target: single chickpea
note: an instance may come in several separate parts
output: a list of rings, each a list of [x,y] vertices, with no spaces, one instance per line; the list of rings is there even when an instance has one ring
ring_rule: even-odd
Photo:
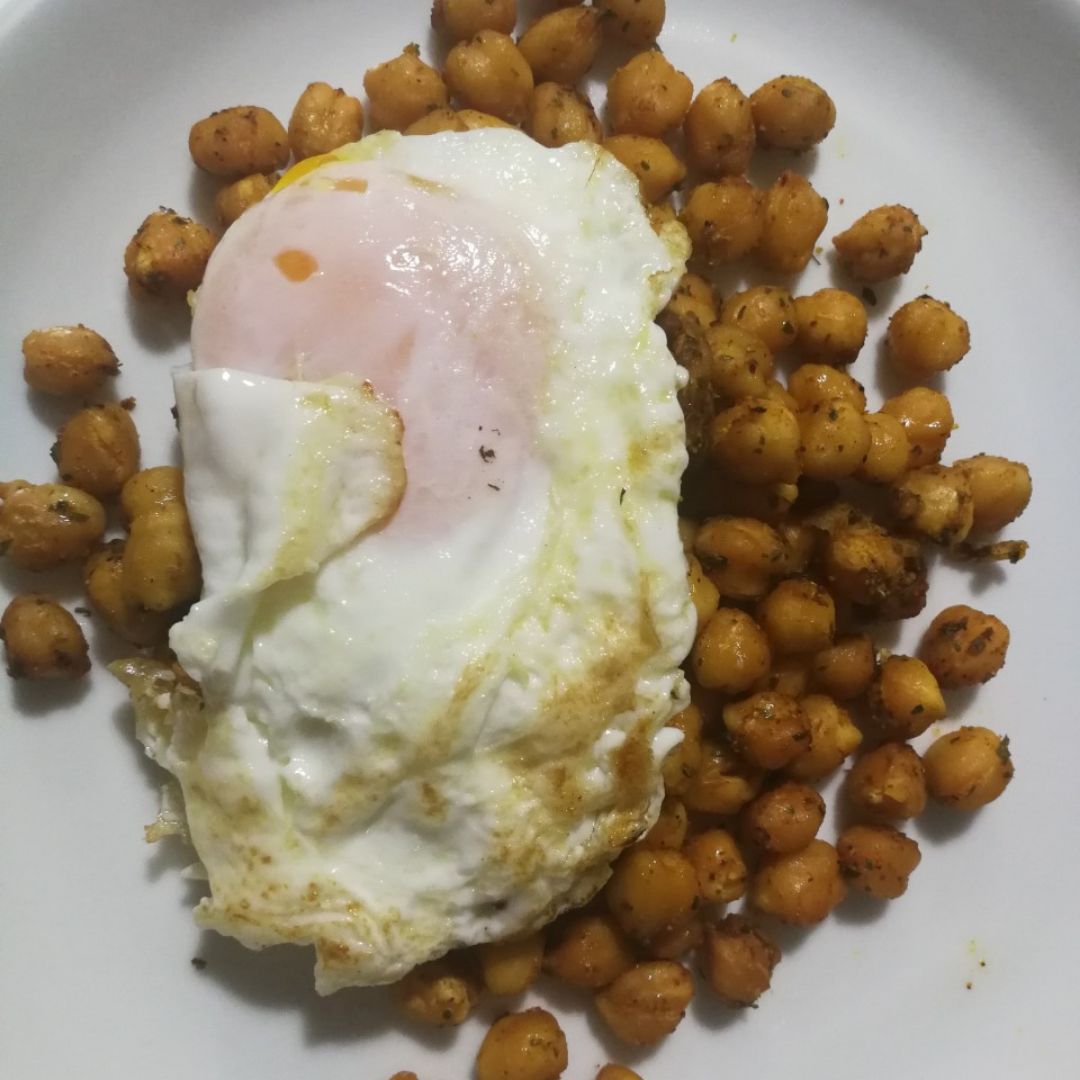
[[[79,411],[60,428],[54,450],[54,455],[62,481],[98,497],[105,497],[118,493],[125,483],[138,470],[140,450],[138,433],[127,409],[118,404],[92,405]]]
[[[817,364],[844,365],[854,362],[865,343],[868,327],[866,309],[860,298],[845,290],[826,288],[805,296],[795,297],[797,324],[796,348],[803,360]]]
[[[462,108],[457,111],[456,116],[465,126],[465,130],[476,130],[486,128],[514,129],[516,125],[510,123],[494,115],[474,109]]]
[[[771,662],[771,652],[766,634],[750,616],[736,608],[719,608],[695,642],[691,657],[691,668],[695,678],[702,686],[729,694],[740,693],[750,688],[767,673]]]
[[[576,90],[553,83],[544,83],[536,87],[532,93],[524,123],[524,130],[535,140],[548,147],[556,147],[579,141],[600,142],[602,135],[600,124],[588,99]]]
[[[682,796],[690,811],[728,816],[735,814],[758,793],[763,781],[763,773],[740,758],[728,747],[718,742],[703,741],[701,765]]]
[[[785,556],[785,572],[795,574],[804,574],[814,565],[820,553],[820,534],[818,530],[804,522],[784,521],[777,524],[776,529],[784,546]]]
[[[683,735],[683,741],[671,751],[665,759],[663,767],[663,777],[666,791],[671,795],[680,795],[690,784],[700,767],[702,758],[702,737],[703,717],[697,705],[691,703],[687,708],[672,718],[667,725],[681,731]]]
[[[798,404],[788,390],[778,379],[772,378],[767,381],[763,392],[760,396],[767,398],[775,403],[782,405],[794,414],[798,411]]]
[[[791,294],[785,289],[774,286],[755,286],[734,294],[723,303],[720,312],[720,321],[724,324],[739,327],[757,336],[774,352],[791,345],[794,341],[797,331],[797,319]]]
[[[896,417],[882,412],[864,415],[870,438],[870,444],[865,458],[855,473],[856,478],[870,483],[885,484],[896,482],[908,469],[911,457],[911,446],[903,425]]]
[[[470,130],[458,111],[448,107],[441,107],[435,109],[416,120],[404,129],[404,135],[419,136],[437,134],[444,132],[462,132]]]
[[[1015,773],[1007,737],[1001,737],[986,728],[965,726],[936,740],[928,749],[924,758],[927,786],[931,795],[946,806],[962,810],[975,810],[993,801],[1002,794]]]
[[[763,397],[754,397],[738,402],[716,416],[710,428],[711,452],[713,459],[737,481],[755,484],[763,484],[795,481],[799,475],[800,424],[797,418],[783,405]]]
[[[702,328],[708,328],[718,317],[712,286],[703,278],[698,275],[687,272],[680,280],[673,293],[670,301],[658,320],[663,326],[666,321],[680,321],[692,315]],[[641,137],[631,136],[617,136],[604,142],[605,148],[611,149],[610,144],[626,140],[636,141]],[[633,171],[633,166],[630,165],[612,149],[616,156]]]
[[[928,233],[914,212],[904,206],[892,205],[877,208],[862,216],[848,229],[833,238],[833,243],[842,266],[851,276],[863,282],[874,283],[907,273],[922,245],[922,237]]]
[[[896,899],[906,891],[909,877],[922,860],[918,843],[889,825],[856,825],[846,828],[840,835],[837,842],[837,851],[842,875],[850,885],[878,899]]]
[[[952,368],[966,355],[970,347],[970,332],[967,322],[953,311],[949,305],[927,296],[922,296],[901,306],[890,318],[886,339],[887,350],[891,362],[902,373],[913,378],[928,378]]]
[[[763,691],[724,707],[722,715],[724,723],[736,751],[751,764],[767,770],[783,768],[801,754],[810,739],[809,725],[796,700],[790,696],[773,691]]]
[[[705,574],[700,562],[691,553],[688,557],[688,583],[697,618],[697,631],[700,635],[716,612],[719,604],[719,591],[716,586]]]
[[[632,1045],[652,1045],[673,1032],[682,1019],[693,996],[693,980],[686,968],[674,961],[657,960],[639,963],[621,975],[608,987],[598,993],[595,999],[598,1011],[616,1036]]]
[[[468,107],[488,113],[512,124],[521,124],[527,116],[534,85],[532,72],[524,57],[509,36],[492,30],[484,30],[469,40],[455,45],[448,55],[445,66],[446,80],[451,92]]]
[[[709,263],[724,263],[736,260],[748,254],[759,245],[764,225],[764,194],[742,177],[725,177],[717,181],[700,184],[691,190],[681,216],[690,237],[695,254]]]
[[[484,1038],[478,1053],[476,1065],[476,1080],[555,1080],[562,1075],[568,1065],[568,1050],[565,1036],[554,1016],[543,1008],[533,1007],[522,1012],[508,1014],[495,1021]]]
[[[414,1072],[408,1071],[398,1071],[390,1077],[390,1080],[418,1080],[417,1076]]]
[[[825,841],[814,839],[803,850],[792,853],[766,856],[753,880],[750,895],[751,904],[761,912],[793,925],[807,926],[819,923],[844,899],[846,891],[841,875],[836,849]]]
[[[704,924],[700,918],[694,917],[689,922],[662,932],[643,944],[646,958],[658,960],[678,960],[700,947],[704,939]]]
[[[241,178],[220,189],[215,197],[214,204],[216,217],[223,228],[227,228],[232,224],[248,209],[269,195],[280,178],[280,174],[255,174]]]
[[[608,907],[625,933],[638,940],[645,941],[663,931],[680,926],[691,919],[698,901],[696,876],[693,865],[679,852],[634,847],[624,852],[617,862],[605,892]]]
[[[710,176],[743,175],[748,169],[755,145],[756,137],[749,100],[731,80],[722,77],[702,89],[694,100],[684,120],[684,134],[688,158],[696,169]]]
[[[431,12],[431,26],[452,44],[471,37],[483,30],[492,30],[509,35],[517,24],[517,0],[434,0]]]
[[[105,530],[105,510],[97,499],[81,490],[61,484],[33,485],[14,483],[7,487],[0,505],[0,554],[5,554],[18,568],[34,571],[50,569],[66,562],[85,558],[100,540]]]
[[[696,873],[699,893],[702,899],[708,903],[729,903],[741,897],[746,891],[748,873],[746,864],[734,838],[726,829],[714,828],[697,834],[687,842],[683,852]]]
[[[910,470],[893,487],[894,508],[898,520],[914,533],[944,546],[956,546],[965,540],[972,529],[974,512],[973,499],[970,486],[962,470],[940,465],[932,465]]]
[[[962,472],[968,480],[973,499],[973,531],[980,532],[995,531],[1015,521],[1027,507],[1032,494],[1032,483],[1029,469],[1026,465],[995,455],[979,454],[955,462],[954,467]]]
[[[529,26],[519,40],[518,47],[531,68],[536,83],[554,82],[570,86],[577,84],[588,72],[595,61],[602,43],[602,16],[597,8],[580,5],[563,8],[542,16]]]
[[[846,794],[852,806],[874,819],[907,819],[921,814],[925,807],[927,794],[927,783],[923,764],[918,754],[907,744],[892,742],[882,745],[868,752],[857,761],[847,777]]]
[[[827,365],[815,364],[802,364],[791,375],[788,381],[788,389],[802,410],[810,410],[815,406],[839,399],[848,402],[857,412],[865,413],[866,404],[864,387],[846,372]]]
[[[688,817],[685,805],[676,796],[668,795],[664,800],[656,821],[652,827],[639,842],[642,847],[654,850],[681,850],[685,842],[688,828]]]
[[[461,1025],[467,1019],[479,1000],[479,990],[465,965],[450,958],[444,958],[418,966],[407,974],[397,986],[399,1004],[405,1014],[416,1021],[440,1027]]]
[[[594,5],[601,13],[604,32],[608,37],[633,47],[642,48],[651,45],[660,35],[666,16],[666,0],[596,0]]]
[[[212,113],[192,126],[189,136],[189,149],[194,163],[208,173],[231,180],[257,173],[268,173],[283,168],[289,161],[288,135],[280,122],[269,110],[252,106],[236,106]]]
[[[155,511],[137,516],[131,523],[129,536],[123,556],[123,582],[125,595],[129,603],[150,611],[164,612],[197,599],[201,590],[201,566],[186,511],[181,503],[171,503]]]
[[[977,610],[967,605],[954,605],[945,609],[934,618],[927,630],[920,648],[920,656],[942,687],[949,689],[982,684],[994,677],[1004,665],[1010,639],[1008,627],[997,617]]]
[[[839,638],[834,644],[818,652],[813,658],[811,679],[815,687],[837,701],[848,701],[862,696],[869,689],[874,677],[876,665],[874,645],[869,635],[863,633]]]
[[[815,781],[823,779],[840,767],[844,760],[858,749],[863,739],[862,733],[852,720],[849,714],[830,697],[822,693],[804,696],[800,701],[800,707],[809,727],[810,738],[802,753],[790,762],[785,771],[789,776],[806,781]]]
[[[643,199],[651,203],[658,202],[668,196],[674,188],[678,186],[686,176],[686,167],[663,141],[645,136],[625,134],[613,136],[603,141],[603,146],[636,176],[640,185]]]
[[[751,688],[754,692],[773,691],[791,697],[798,698],[807,692],[809,681],[809,660],[807,656],[787,655],[774,660],[771,670]]]
[[[169,209],[163,209],[152,213],[145,218],[124,251],[124,269],[131,289],[136,295],[181,299],[200,284],[208,261],[217,241],[216,236],[204,226]]]
[[[785,572],[787,551],[783,541],[775,529],[762,521],[747,517],[719,517],[702,523],[695,540],[694,550],[702,565],[719,590],[722,597],[740,600],[756,599],[767,592],[774,578]]]
[[[480,945],[477,952],[485,989],[492,994],[507,996],[523,993],[534,983],[540,972],[544,953],[544,942],[542,934],[534,933],[497,942],[493,942]]]
[[[828,94],[817,84],[805,77],[784,75],[771,80],[760,87],[751,95],[750,102],[758,140],[762,146],[794,150],[805,150],[822,141],[834,126],[836,115],[835,106]]]
[[[147,647],[164,643],[168,632],[169,620],[166,614],[142,610],[128,601],[123,588],[123,556],[125,541],[117,539],[110,541],[88,558],[83,569],[83,578],[87,597],[96,613],[110,630],[124,640],[138,646]]]
[[[607,914],[573,914],[559,926],[556,943],[547,950],[544,959],[544,970],[562,982],[578,987],[596,990],[608,985],[634,965],[633,950],[612,917]]]
[[[705,378],[712,391],[718,398],[736,401],[750,397],[762,397],[766,395],[767,384],[774,371],[774,359],[771,351],[760,338],[746,330],[735,326],[715,323],[707,328],[705,337],[707,348]]]
[[[888,657],[880,667],[871,689],[870,698],[871,708],[883,734],[889,740],[907,740],[915,738],[935,723],[945,718],[947,711],[938,682],[927,666],[917,658],[895,654]]]
[[[642,1080],[639,1074],[624,1066],[615,1064],[607,1064],[600,1069],[594,1080]]]
[[[8,674],[14,679],[78,679],[90,670],[88,647],[82,630],[72,615],[52,598],[41,594],[22,594],[11,600],[0,618],[0,638],[5,644]]]
[[[291,115],[288,127],[289,146],[296,161],[329,152],[361,138],[364,126],[364,112],[362,103],[355,97],[349,95],[341,88],[334,88],[324,82],[314,82],[309,84],[301,94]]]
[[[761,794],[744,808],[740,817],[741,835],[746,842],[769,854],[788,854],[802,850],[816,837],[824,818],[825,804],[818,791],[804,783],[787,781]]]
[[[906,552],[901,542],[875,524],[857,525],[838,529],[826,539],[823,555],[824,568],[830,588],[834,595],[867,608],[878,609],[904,587],[909,570]]]
[[[686,75],[674,68],[664,55],[656,49],[635,55],[614,73],[608,83],[607,105],[609,121],[615,134],[636,134],[659,138],[681,124],[690,106],[693,92],[692,83]]]
[[[31,331],[23,338],[24,381],[34,389],[51,395],[87,397],[100,391],[107,379],[119,373],[120,365],[109,343],[99,333],[79,324]]]
[[[913,387],[887,400],[880,409],[883,414],[892,416],[902,424],[911,448],[910,468],[938,463],[955,425],[953,413],[949,402],[945,395],[926,387]]]
[[[827,591],[815,582],[804,578],[789,578],[779,583],[757,606],[757,619],[768,638],[773,651],[776,655],[815,653],[829,646],[832,642],[836,628],[836,610],[834,601]]]
[[[125,521],[129,523],[137,516],[157,510],[174,503],[183,503],[183,475],[180,469],[174,466],[157,466],[138,471],[124,483],[120,493],[120,502]]]
[[[802,468],[805,475],[814,479],[835,480],[852,476],[864,461],[870,448],[870,433],[863,411],[840,397],[827,402],[821,402],[799,412],[798,422],[802,440]]]
[[[788,274],[799,273],[809,264],[819,237],[826,227],[828,215],[828,203],[801,174],[788,170],[783,172],[766,192],[764,198],[764,220],[762,236],[757,252],[758,258],[767,269],[777,273]],[[798,308],[794,315],[798,319]]]
[[[390,129],[402,131],[434,109],[446,107],[449,103],[449,92],[442,76],[433,68],[421,60],[418,46],[410,43],[399,56],[370,69],[365,73],[363,84],[368,97],[368,108],[372,130]]]
[[[763,993],[769,989],[773,970],[780,959],[780,950],[770,939],[740,915],[728,915],[717,924],[706,928],[705,944],[700,959],[703,975],[710,988],[723,1004],[733,1008],[753,1006]]]

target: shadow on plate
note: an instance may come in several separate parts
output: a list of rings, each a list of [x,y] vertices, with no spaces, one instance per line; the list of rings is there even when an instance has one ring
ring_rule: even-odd
[[[68,711],[78,705],[90,690],[90,681],[86,677],[75,680],[55,680],[35,681],[23,679],[16,680],[14,687],[14,698],[19,716],[37,718],[54,715],[68,715]]]
[[[134,297],[129,290],[126,301],[128,320],[137,340],[142,347],[153,353],[166,353],[189,340],[191,317],[185,302]]]
[[[980,815],[980,811],[961,811],[953,810],[940,804],[931,802],[923,813],[911,823],[911,831],[920,842],[928,842],[936,844],[946,843],[960,837],[969,830]]]
[[[845,901],[835,909],[833,916],[838,922],[851,925],[866,925],[876,922],[884,916],[890,901],[880,900],[860,891],[849,889]]]

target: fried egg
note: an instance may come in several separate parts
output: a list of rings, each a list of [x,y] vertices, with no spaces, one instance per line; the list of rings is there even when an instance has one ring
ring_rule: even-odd
[[[660,764],[679,736],[664,724],[688,701],[681,666],[695,631],[675,511],[687,452],[677,392],[685,379],[653,321],[683,272],[689,243],[677,222],[653,232],[631,173],[592,143],[547,150],[516,131],[489,129],[416,138],[386,132],[299,166],[229,229],[213,255],[195,305],[191,368],[174,376],[189,512],[203,564],[204,595],[170,637],[180,665],[197,685],[159,665],[127,665],[141,738],[181,787],[186,828],[210,884],[196,921],[256,948],[287,942],[315,946],[317,990],[390,982],[447,950],[527,931],[588,898],[607,880],[613,858],[653,823],[662,795]]]

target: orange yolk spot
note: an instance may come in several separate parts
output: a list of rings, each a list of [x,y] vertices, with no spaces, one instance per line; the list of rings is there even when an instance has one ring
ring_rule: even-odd
[[[312,276],[319,268],[318,262],[312,255],[305,251],[297,249],[286,249],[277,254],[274,258],[274,262],[287,280],[294,282],[303,282]]]

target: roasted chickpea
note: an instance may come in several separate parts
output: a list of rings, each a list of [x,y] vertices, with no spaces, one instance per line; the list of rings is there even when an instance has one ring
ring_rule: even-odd
[[[717,924],[706,928],[705,944],[700,959],[703,974],[710,988],[722,1002],[730,1007],[751,1007],[770,986],[772,972],[780,959],[780,950],[772,941],[741,916],[733,914],[727,916]]]
[[[914,212],[903,206],[891,205],[877,208],[862,216],[848,229],[833,238],[833,244],[842,265],[851,276],[861,281],[875,283],[906,273],[910,268],[927,232]]]
[[[855,477],[870,483],[883,484],[895,482],[908,470],[911,456],[911,446],[902,423],[892,415],[881,412],[863,416],[870,434],[870,444],[865,458],[856,471]]]
[[[54,449],[54,455],[62,481],[99,497],[115,495],[138,469],[140,453],[138,433],[127,409],[117,403],[91,406],[80,410],[61,427]]]
[[[658,319],[662,325],[684,319],[692,315],[702,328],[708,328],[716,319],[718,315],[711,285],[703,278],[698,275],[687,272],[679,281],[667,306]],[[612,148],[608,144],[619,142],[621,147],[627,145],[622,140],[653,142],[636,136],[618,136],[604,142],[605,148]],[[613,153],[619,158],[619,153],[612,149]],[[623,161],[627,166],[633,170],[632,166]]]
[[[676,961],[657,960],[639,963],[621,975],[608,987],[597,994],[596,1003],[599,1012],[616,1036],[632,1045],[652,1045],[673,1032],[682,1019],[693,996],[693,981],[689,972]]]
[[[83,568],[83,578],[87,596],[94,610],[112,633],[135,645],[146,647],[164,642],[169,628],[169,618],[163,613],[146,611],[129,603],[123,587],[123,565],[124,541],[117,539],[109,542],[90,556]]]
[[[700,918],[695,917],[685,924],[662,932],[643,944],[644,953],[649,959],[666,960],[678,960],[699,947],[704,939],[704,925]]]
[[[602,1067],[595,1077],[595,1080],[642,1080],[639,1074],[621,1065],[613,1064],[609,1064]]]
[[[418,1080],[417,1076],[414,1072],[408,1071],[400,1071],[392,1075],[389,1080]]]
[[[945,609],[936,616],[928,628],[920,648],[920,656],[942,687],[949,689],[985,683],[995,676],[1004,665],[1010,638],[1008,627],[997,617],[965,605],[954,605]]]
[[[457,111],[457,117],[465,126],[465,130],[474,130],[486,128],[495,128],[512,129],[516,126],[496,116],[474,109],[463,108]]]
[[[737,752],[751,764],[769,770],[782,768],[799,756],[810,739],[809,725],[795,699],[777,691],[762,691],[742,700],[725,706],[722,713],[724,725]]]
[[[889,399],[883,404],[881,412],[897,419],[902,425],[911,447],[910,467],[915,467],[938,463],[955,425],[954,418],[950,404],[945,395],[926,387],[913,387]]]
[[[601,127],[590,102],[585,96],[572,88],[552,83],[544,83],[535,88],[530,99],[524,126],[526,133],[546,147],[556,147],[579,141],[599,142],[602,135]]]
[[[836,110],[831,98],[819,85],[805,77],[785,75],[771,80],[760,87],[751,95],[750,102],[758,140],[762,146],[794,150],[805,150],[822,141],[832,129],[836,118]]]
[[[573,86],[585,76],[594,63],[602,43],[601,14],[596,7],[571,6],[543,15],[527,28],[518,43],[518,47],[531,68],[536,82],[553,82]]]
[[[645,136],[624,134],[611,137],[603,142],[603,146],[637,176],[643,197],[647,202],[657,202],[667,197],[674,188],[686,177],[686,167],[663,141]]]
[[[759,245],[764,225],[763,193],[742,177],[725,177],[718,181],[703,183],[692,189],[680,217],[689,234],[695,254],[709,263],[723,263],[733,261],[747,255]]]
[[[765,397],[753,397],[736,403],[716,416],[710,428],[711,452],[713,458],[736,481],[755,484],[791,482],[799,477],[800,425],[795,415],[783,405]]]
[[[617,862],[605,892],[608,907],[623,930],[633,938],[644,941],[666,930],[681,926],[691,918],[697,903],[697,880],[693,866],[679,852],[636,847],[626,851]]]
[[[698,93],[685,117],[684,124],[685,143],[690,162],[697,169],[711,176],[742,175],[747,171],[754,149],[756,138],[749,100],[735,84],[725,77],[709,84]]]
[[[920,659],[896,654],[888,657],[880,667],[871,689],[870,704],[879,725],[886,738],[893,740],[912,740],[946,716],[946,706],[937,681],[926,665]]]
[[[477,951],[485,989],[492,994],[507,996],[523,993],[534,983],[540,972],[544,950],[543,936],[539,932],[502,941],[482,944]]]
[[[1007,737],[1001,737],[986,728],[965,726],[936,740],[928,749],[924,758],[927,786],[932,796],[945,805],[959,810],[975,810],[999,798],[1015,774]]]
[[[655,823],[639,842],[640,846],[654,850],[680,850],[685,842],[688,826],[688,817],[685,805],[676,796],[668,795],[664,800],[659,814]]]
[[[105,510],[96,498],[78,489],[60,484],[33,485],[12,483],[4,493],[0,509],[0,554],[5,554],[19,568],[34,571],[49,569],[68,561],[85,558],[103,536],[105,525]]]
[[[803,364],[794,371],[788,381],[788,390],[802,410],[810,410],[815,406],[839,399],[847,402],[858,412],[865,413],[866,401],[864,387],[846,372],[824,364]]]
[[[794,341],[797,330],[796,317],[792,297],[786,289],[774,286],[755,286],[734,294],[725,301],[720,310],[720,320],[723,324],[735,326],[754,334],[774,352],[791,345]]]
[[[738,757],[726,746],[720,743],[703,741],[701,764],[682,796],[689,810],[726,816],[735,814],[758,793],[763,780],[763,773]]]
[[[139,515],[131,522],[130,531],[123,558],[123,581],[125,595],[129,603],[150,611],[163,612],[197,599],[201,588],[201,570],[198,556],[186,511],[182,503],[175,502],[149,513]]]
[[[848,884],[878,899],[895,899],[906,891],[909,877],[922,860],[918,843],[889,825],[854,825],[844,830],[838,838],[837,849],[841,871]]]
[[[801,780],[817,781],[824,778],[837,769],[861,744],[863,737],[861,732],[852,721],[850,715],[831,698],[822,694],[813,694],[800,699],[800,707],[808,725],[810,737],[802,752],[784,769],[787,774]]]
[[[719,601],[719,592],[716,586],[705,574],[699,561],[692,554],[688,556],[688,583],[697,618],[697,627],[698,635],[702,632],[716,612]]]
[[[927,296],[922,296],[901,306],[890,318],[886,340],[889,358],[899,371],[906,375],[917,378],[928,378],[952,368],[965,356],[970,347],[969,325],[946,304]]]
[[[692,84],[687,76],[673,67],[661,51],[653,50],[637,54],[613,74],[608,83],[607,105],[609,121],[615,134],[638,134],[657,138],[681,124],[690,105],[693,91]]]
[[[154,511],[176,502],[183,503],[183,475],[180,469],[174,466],[157,466],[138,471],[126,481],[120,493],[120,504],[126,521],[130,522],[137,516]]]
[[[825,589],[809,579],[791,578],[780,582],[758,605],[757,619],[769,639],[773,652],[779,655],[812,653],[820,651],[832,643],[836,627],[836,612],[834,600]]]
[[[599,989],[608,985],[634,965],[634,953],[619,927],[608,914],[573,914],[558,926],[556,943],[545,953],[544,970],[561,981],[580,988]]]
[[[1026,465],[999,456],[980,454],[954,462],[954,466],[967,478],[973,496],[973,532],[996,531],[1016,520],[1027,507],[1033,491],[1030,473]]]
[[[397,986],[399,1004],[403,1011],[414,1020],[440,1027],[460,1025],[466,1020],[479,1000],[479,990],[466,966],[454,958],[444,958],[417,966],[405,976]]]
[[[708,520],[701,526],[695,539],[694,551],[723,597],[740,600],[755,599],[767,593],[773,579],[785,571],[786,548],[778,532],[766,523],[755,518],[721,517]]]
[[[804,360],[819,364],[842,365],[852,363],[857,357],[865,342],[868,326],[866,310],[861,300],[852,293],[840,289],[826,288],[809,295],[794,298],[797,323],[796,349]]]
[[[768,853],[775,854],[793,853],[803,849],[814,839],[824,819],[825,802],[817,791],[803,783],[788,781],[761,794],[745,807],[740,817],[741,834],[745,841]]]
[[[8,674],[13,678],[40,679],[75,679],[83,676],[91,669],[87,644],[82,630],[72,615],[52,598],[41,594],[23,594],[11,600],[0,618],[0,638],[5,644]]]
[[[554,1016],[542,1008],[534,1007],[518,1013],[511,1013],[496,1020],[484,1038],[478,1053],[476,1065],[476,1080],[555,1080],[562,1075],[568,1065],[568,1050],[565,1036]]]
[[[222,227],[227,228],[232,224],[248,209],[269,195],[280,178],[278,173],[264,174],[259,173],[244,177],[229,184],[219,190],[214,199],[215,214]]]
[[[204,226],[169,209],[162,209],[147,216],[127,245],[124,256],[124,269],[132,291],[140,295],[169,298],[183,298],[201,283],[206,266],[218,238]]]
[[[687,708],[669,720],[667,726],[675,728],[683,733],[683,741],[668,753],[663,765],[663,774],[665,789],[669,795],[680,795],[687,787],[699,769],[702,757],[702,737],[703,718],[699,707],[692,702]]]
[[[831,589],[835,595],[865,607],[879,608],[905,586],[909,572],[907,554],[902,543],[874,524],[857,524],[846,528],[839,528],[826,539],[823,555],[824,568]]]
[[[809,264],[817,242],[827,223],[828,202],[816,192],[808,180],[789,169],[781,174],[765,194],[763,208],[764,220],[762,237],[756,254],[766,268],[777,273],[790,274],[801,272]],[[794,316],[798,319],[798,308]]]
[[[61,326],[32,331],[25,336],[22,342],[25,382],[34,389],[51,395],[87,397],[101,390],[107,378],[118,375],[120,365],[109,343],[100,334],[80,324],[75,326]]]
[[[771,670],[751,688],[756,692],[765,691],[774,691],[797,699],[807,692],[809,681],[809,659],[805,656],[787,655],[774,660]]]
[[[852,807],[876,819],[903,819],[915,817],[925,809],[927,790],[925,771],[919,755],[909,746],[903,743],[889,742],[871,750],[857,761],[848,775],[846,783],[846,793]]]
[[[822,840],[814,839],[801,851],[786,854],[768,855],[761,864],[751,886],[750,901],[757,910],[793,925],[807,926],[819,923],[843,900],[846,891],[841,877],[837,852],[833,846]]]
[[[483,30],[493,30],[509,35],[513,30],[517,19],[517,0],[434,0],[431,12],[431,26],[452,43],[472,37]]]
[[[347,94],[342,88],[334,88],[324,82],[312,82],[305,88],[292,112],[288,127],[288,140],[294,159],[298,161],[317,155],[326,153],[359,139],[363,135],[364,115],[362,103],[356,98]]]
[[[532,70],[510,37],[493,30],[484,30],[468,40],[455,45],[447,57],[445,68],[446,80],[451,92],[468,107],[488,113],[512,124],[519,124],[525,121],[534,87]]]
[[[640,48],[650,45],[659,37],[666,15],[666,0],[595,0],[594,6],[601,12],[604,31],[607,36],[628,45]]]
[[[750,616],[735,608],[719,608],[698,637],[691,655],[691,668],[695,678],[702,686],[730,694],[743,692],[759,681],[768,671],[771,660],[771,653],[766,635]]]
[[[730,903],[743,895],[746,889],[748,872],[744,859],[733,836],[724,829],[715,828],[699,833],[689,840],[683,852],[696,873],[699,894],[707,903]]]
[[[267,173],[283,168],[289,160],[288,135],[280,122],[268,109],[252,106],[236,106],[212,113],[192,126],[189,136],[189,149],[194,163],[206,172],[231,180],[257,173]]]
[[[447,131],[456,132],[462,132],[470,129],[457,111],[448,107],[440,107],[433,110],[412,123],[404,130],[404,134],[411,136],[418,136],[436,134]]]
[[[402,131],[434,109],[446,107],[449,102],[449,92],[442,76],[433,68],[421,60],[418,45],[410,44],[405,47],[399,56],[370,69],[365,73],[363,84],[368,97],[369,117],[373,130],[392,129]]]
[[[857,634],[838,639],[834,644],[821,650],[814,656],[812,664],[812,681],[816,688],[838,701],[847,701],[860,697],[868,690],[874,677],[876,663],[873,643],[868,634]]]
[[[909,471],[893,487],[894,508],[899,521],[916,534],[946,546],[955,546],[966,539],[972,528],[974,512],[971,489],[965,474],[960,470],[942,465],[931,465]]]
[[[719,398],[735,401],[750,397],[765,397],[769,381],[774,371],[774,359],[771,351],[759,337],[739,327],[717,323],[708,327],[705,336],[707,348],[704,377],[712,392]]]
[[[840,397],[830,401],[817,403],[807,409],[799,410],[798,421],[802,442],[802,468],[805,475],[814,479],[835,480],[852,476],[864,461],[870,448],[870,432],[863,413],[856,406]]]

